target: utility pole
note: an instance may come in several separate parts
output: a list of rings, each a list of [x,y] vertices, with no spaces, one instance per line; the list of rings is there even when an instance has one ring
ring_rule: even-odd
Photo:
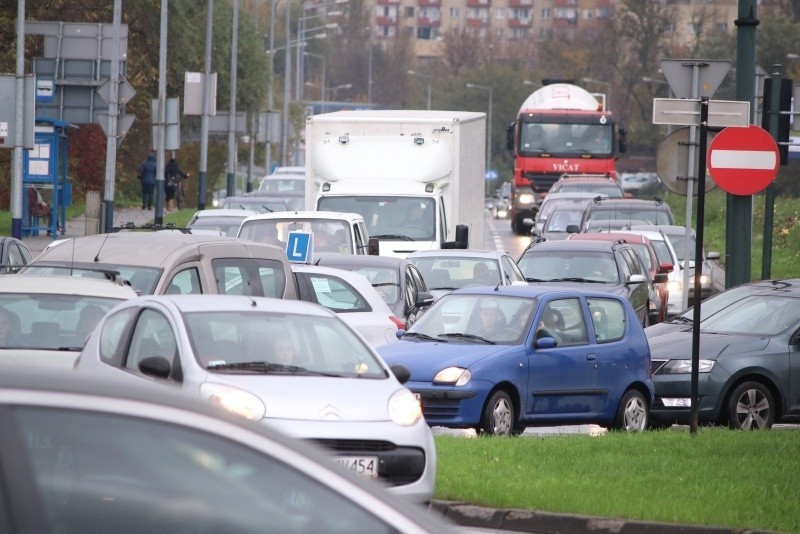
[[[239,0],[233,0],[232,31],[231,54],[230,106],[229,106],[228,129],[228,154],[227,177],[227,196],[233,196],[235,191],[235,181],[237,161],[236,124],[236,97],[237,75],[238,39],[238,18]]]
[[[156,167],[155,208],[154,224],[159,225],[163,224],[164,177],[165,159],[166,109],[166,73],[168,26],[168,0],[161,0],[160,27],[159,68],[157,119]]]
[[[200,166],[198,176],[198,210],[204,210],[206,201],[207,167],[208,153],[209,120],[211,105],[210,107],[211,89],[211,56],[213,33],[213,0],[207,0],[207,10],[205,48],[203,90],[203,111],[201,121]]]
[[[112,59],[110,67],[110,82],[106,154],[104,188],[104,232],[110,232],[113,225],[114,200],[115,192],[115,174],[118,138],[119,90],[119,78],[120,74],[119,61],[121,14],[121,0],[114,0],[113,15]]]

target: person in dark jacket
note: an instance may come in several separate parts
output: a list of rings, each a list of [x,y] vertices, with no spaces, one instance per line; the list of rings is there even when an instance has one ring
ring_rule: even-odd
[[[175,209],[175,195],[178,185],[178,180],[182,178],[188,178],[189,175],[181,170],[175,158],[173,156],[165,166],[165,184],[164,182],[165,196],[168,209]]]
[[[141,184],[142,192],[142,209],[150,210],[153,206],[153,197],[156,181],[156,174],[157,166],[155,153],[151,152],[146,159],[141,165],[138,172],[138,178]]]

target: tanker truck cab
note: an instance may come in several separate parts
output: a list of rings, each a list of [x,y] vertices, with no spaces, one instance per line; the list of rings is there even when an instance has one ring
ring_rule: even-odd
[[[445,140],[432,136],[344,136],[329,138],[315,148],[314,170],[319,186],[316,209],[359,213],[363,217],[370,236],[379,238],[380,255],[403,257],[414,251],[447,248],[467,248],[469,244],[469,225],[464,225],[456,237],[454,194],[453,163],[452,149]],[[479,208],[482,216],[483,199],[481,195]],[[477,196],[484,191],[472,192]],[[465,217],[466,221],[476,217]],[[448,241],[448,235],[455,237]]]

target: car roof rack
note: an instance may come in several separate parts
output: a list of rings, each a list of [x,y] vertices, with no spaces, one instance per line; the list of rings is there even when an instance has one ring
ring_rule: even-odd
[[[120,226],[112,227],[108,233],[117,233],[121,231],[166,231],[164,230],[178,231],[185,234],[191,234],[191,229],[177,226],[173,223],[137,225],[133,222],[129,222]]]

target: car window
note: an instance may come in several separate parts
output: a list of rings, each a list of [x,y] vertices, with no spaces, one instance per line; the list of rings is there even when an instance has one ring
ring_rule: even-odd
[[[281,298],[285,295],[286,282],[283,262],[276,260],[270,260],[255,258],[216,258],[211,261],[217,285],[218,294],[276,297]]]
[[[153,294],[162,272],[161,268],[121,265],[104,263],[94,265],[93,269],[86,269],[70,265],[58,266],[41,266],[34,264],[25,267],[24,273],[28,274],[51,275],[82,277],[100,279],[107,279],[106,275],[102,270],[113,272],[118,272],[121,280],[130,282],[131,286],[140,294]]]
[[[170,281],[165,288],[164,294],[201,294],[203,293],[198,270],[195,268],[188,268],[177,273]]]
[[[308,300],[319,304],[335,312],[368,312],[373,310],[362,295],[350,284],[338,277],[325,274],[311,273],[296,273],[297,278],[306,282],[303,287],[309,291],[301,294],[304,298],[308,295]]]
[[[156,356],[164,357],[174,368],[174,361],[177,354],[177,343],[172,328],[168,319],[158,311],[148,308],[141,312],[136,321],[128,350],[123,363],[125,368],[135,373],[140,373],[139,366],[142,360]]]
[[[583,344],[588,343],[587,331],[580,301],[576,298],[554,300],[546,304],[542,312],[537,329],[537,337],[553,337],[557,341],[559,346]],[[551,335],[544,336],[545,332]]]
[[[117,299],[76,295],[7,293],[0,295],[0,308],[8,328],[0,338],[0,348],[11,348],[78,351],[82,349],[87,335],[93,330],[105,313],[118,304],[122,299]]]
[[[770,336],[776,335],[786,330],[800,321],[800,299],[785,296],[763,295],[749,296],[737,301],[729,303],[726,308],[702,321],[700,325],[701,332],[726,332]]]
[[[596,339],[598,343],[604,343],[621,340],[624,337],[626,324],[624,307],[621,302],[611,299],[593,297],[586,299],[591,313],[592,321]]]
[[[215,434],[164,422],[124,415],[46,407],[12,407],[13,419],[22,431],[34,482],[42,498],[47,522],[53,532],[216,532],[257,533],[267,531],[291,534],[315,531],[388,533],[394,531],[380,519],[282,460],[279,452],[269,455]]]
[[[104,322],[100,336],[99,349],[100,359],[109,365],[119,366],[122,359],[125,346],[127,328],[136,312],[136,308],[126,308],[113,313]]]
[[[513,259],[506,255],[501,257],[501,265],[502,263],[506,283],[510,285],[513,281],[524,281],[525,277],[524,276],[517,265],[513,260]]]
[[[570,250],[538,251],[534,248],[525,253],[518,263],[520,269],[525,276],[527,280],[540,281],[555,281],[571,279],[582,279],[596,282],[609,283],[620,283],[618,269],[613,255],[609,252],[577,251]]]

